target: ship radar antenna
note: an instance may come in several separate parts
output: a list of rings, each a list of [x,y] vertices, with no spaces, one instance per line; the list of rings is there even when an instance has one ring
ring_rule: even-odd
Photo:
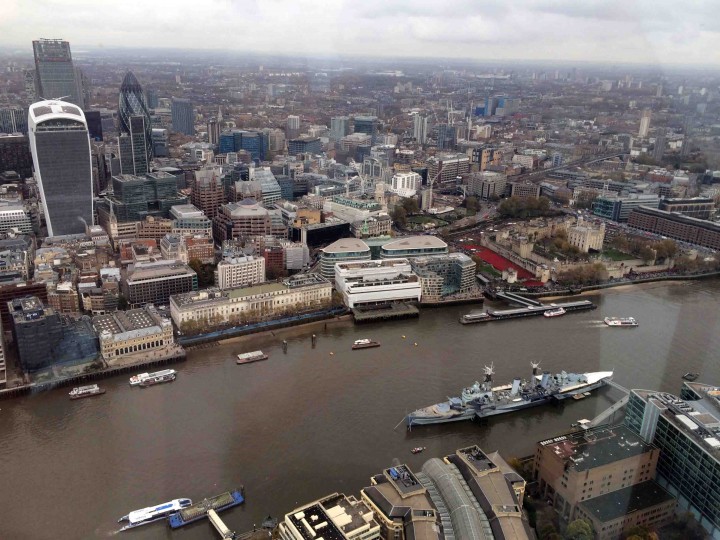
[[[531,361],[531,366],[533,369],[534,370],[538,368],[539,368],[541,362],[540,361],[536,362]]]
[[[491,376],[495,374],[494,369],[494,362],[489,366],[484,366],[484,374],[487,375]]]

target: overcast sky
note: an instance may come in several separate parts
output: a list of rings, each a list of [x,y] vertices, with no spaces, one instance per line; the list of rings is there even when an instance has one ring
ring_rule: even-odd
[[[720,0],[457,0],[19,0],[0,0],[0,45],[31,49],[31,40],[41,37],[67,39],[75,50],[100,47],[174,47],[188,49],[219,49],[235,52],[250,51],[305,55],[347,55],[437,57],[491,59],[532,59],[720,65]]]

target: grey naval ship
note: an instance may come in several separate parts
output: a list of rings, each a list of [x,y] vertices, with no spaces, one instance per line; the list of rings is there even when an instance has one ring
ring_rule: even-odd
[[[484,367],[484,380],[482,384],[476,381],[472,386],[463,389],[461,397],[453,397],[444,402],[419,409],[407,415],[406,420],[408,428],[417,425],[434,424],[479,418],[508,413],[522,409],[541,405],[554,400],[562,400],[589,392],[605,385],[612,379],[613,371],[581,373],[570,373],[563,371],[559,374],[553,375],[547,371],[540,373],[539,363],[532,363],[532,376],[528,382],[516,377],[509,385],[493,386],[494,365]]]

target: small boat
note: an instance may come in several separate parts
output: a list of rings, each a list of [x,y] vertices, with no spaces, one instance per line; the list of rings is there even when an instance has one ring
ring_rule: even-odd
[[[144,388],[155,385],[174,381],[176,378],[176,374],[173,370],[169,370],[173,373],[163,373],[153,374],[139,383],[140,387]]]
[[[250,352],[238,354],[236,362],[238,364],[245,364],[265,360],[269,358],[267,354],[260,350]]]
[[[560,307],[558,308],[546,311],[543,314],[543,316],[548,318],[561,316],[565,314],[566,314],[566,310],[564,308]]]
[[[84,386],[73,388],[69,395],[72,400],[104,394],[105,390],[100,388],[96,383],[92,385]]]
[[[637,327],[638,323],[635,318],[631,317],[604,317],[604,323],[609,326],[614,327]]]
[[[585,398],[586,397],[584,393],[579,393],[581,394],[576,394],[572,395],[572,399],[576,400],[580,400]]]
[[[176,371],[173,369],[167,369],[152,373],[143,373],[130,377],[129,382],[130,386],[139,386],[142,382],[146,380],[154,377],[167,375],[171,374],[175,375]]]
[[[119,519],[118,524],[128,520],[128,524],[120,529],[122,531],[143,525],[166,518],[172,514],[192,505],[192,500],[187,498],[181,498],[154,506],[148,507],[133,511]]]
[[[699,374],[700,373],[689,372],[684,374],[682,377],[685,380],[690,381],[694,381],[698,378]]]
[[[360,349],[377,347],[381,346],[379,342],[368,339],[361,339],[355,341],[352,346],[352,350]]]
[[[426,448],[427,447],[416,447],[411,450],[411,453],[416,454],[423,452]]]

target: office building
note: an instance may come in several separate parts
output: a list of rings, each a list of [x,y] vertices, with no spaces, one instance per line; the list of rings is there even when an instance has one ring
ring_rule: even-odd
[[[660,200],[657,195],[647,195],[636,194],[628,196],[603,196],[596,198],[592,205],[592,214],[614,221],[623,223],[628,221],[632,211],[637,209],[642,206],[654,209],[658,208]]]
[[[91,142],[102,142],[103,140],[102,116],[100,111],[85,110],[84,112]]]
[[[175,176],[166,172],[159,171],[140,176],[121,174],[112,177],[113,194],[106,197],[98,206],[98,216],[101,223],[108,221],[108,217],[111,213],[119,222],[141,221],[149,216],[157,218],[169,218],[171,206],[187,204],[187,198],[177,192],[177,180]]]
[[[315,137],[302,137],[300,138],[292,138],[288,140],[288,155],[294,156],[300,154],[320,154],[322,151],[322,144],[319,138]]]
[[[288,115],[286,123],[286,139],[290,139],[297,138],[300,134],[300,117],[295,115]]]
[[[194,125],[195,117],[194,108],[192,102],[188,99],[172,97],[171,105],[172,123],[172,130],[190,136],[194,136],[195,132]]]
[[[445,154],[432,157],[427,160],[428,172],[428,183],[457,183],[460,176],[470,173],[470,158],[465,154]]]
[[[270,211],[262,206],[253,199],[249,198],[236,203],[230,203],[221,206],[219,211],[213,221],[213,236],[217,242],[251,236],[273,235],[273,226]]]
[[[390,190],[402,197],[411,197],[415,196],[422,183],[422,178],[417,172],[397,172],[392,176]]]
[[[330,280],[334,280],[335,276],[335,264],[340,262],[361,261],[369,261],[371,257],[370,249],[366,243],[359,239],[355,238],[342,238],[321,249],[320,262],[321,275]]]
[[[171,316],[177,327],[184,331],[213,326],[254,322],[309,311],[325,309],[331,306],[332,287],[329,281],[316,274],[298,274],[279,282],[271,282],[244,288],[224,290],[212,289],[173,295],[170,300]]]
[[[649,132],[651,117],[651,111],[648,109],[644,109],[641,116],[640,120],[640,124],[638,134],[639,138],[646,138]]]
[[[251,178],[253,182],[258,182],[260,185],[261,196],[263,205],[269,206],[281,199],[282,195],[281,188],[277,180],[269,167],[253,168],[252,171]]]
[[[184,293],[196,290],[198,286],[197,275],[192,269],[185,264],[174,261],[161,260],[153,262],[138,262],[128,269],[126,278],[123,284],[125,295],[130,305],[140,307],[150,303],[157,305],[167,305],[171,295]]]
[[[356,307],[383,304],[399,301],[419,302],[421,298],[421,289],[420,280],[413,272],[408,259],[385,259],[379,260],[344,262],[335,263],[335,285],[337,290],[341,295],[346,306],[352,309]]]
[[[142,87],[132,72],[128,71],[124,77],[119,91],[118,123],[121,169],[122,174],[143,174],[149,172],[149,166],[153,156],[152,123]]]
[[[61,317],[54,309],[45,306],[41,300],[34,296],[26,296],[7,302],[13,339],[17,347],[20,367],[23,371],[32,373],[59,363],[70,363],[94,360],[98,353],[97,341],[94,331],[86,319],[75,320],[67,317]]]
[[[354,133],[363,133],[369,135],[371,140],[371,144],[376,143],[378,124],[378,118],[375,116],[355,116],[353,120],[354,122]]]
[[[654,480],[660,451],[654,446],[645,442],[625,426],[604,426],[579,432],[572,432],[538,442],[536,446],[533,473],[542,496],[553,501],[553,506],[565,520],[571,521],[577,518],[578,506],[584,502],[638,484]]]
[[[720,224],[706,220],[694,218],[680,214],[649,207],[639,206],[630,212],[627,224],[631,227],[681,241],[716,250],[720,249]]]
[[[421,302],[426,303],[438,302],[451,296],[458,297],[464,295],[474,294],[479,292],[476,279],[476,263],[468,256],[462,253],[448,253],[446,254],[430,255],[413,257],[409,259],[413,271],[419,278],[422,291]]]
[[[668,212],[682,214],[689,217],[705,220],[709,219],[714,211],[714,202],[712,198],[706,197],[695,197],[693,198],[668,198],[660,200],[658,209]]]
[[[539,198],[541,189],[540,185],[528,182],[510,182],[510,194],[512,197],[525,198]]]
[[[350,118],[346,116],[342,116],[338,117],[331,117],[330,140],[337,142],[344,137],[350,133]]]
[[[413,118],[413,136],[418,144],[425,144],[427,139],[428,131],[428,117],[420,114],[416,114]]]
[[[30,216],[25,208],[20,204],[0,204],[0,233],[5,233],[12,229],[16,229],[22,233],[29,234],[33,233],[33,228]]]
[[[261,283],[265,282],[266,278],[265,273],[265,258],[248,255],[242,256],[233,256],[227,257],[218,263],[215,275],[215,285],[220,289],[233,289]]]
[[[335,493],[316,501],[302,506],[285,515],[284,519],[278,526],[280,540],[380,540],[380,526],[373,516],[373,512],[363,501],[359,501],[352,496]]]
[[[392,220],[389,215],[382,213],[375,216],[371,216],[355,222],[351,223],[350,229],[352,234],[357,238],[366,238],[382,236],[390,236],[392,229]]]
[[[448,245],[442,240],[435,236],[423,235],[417,236],[403,237],[383,245],[380,252],[380,258],[394,258],[413,257],[427,255],[448,254]]]
[[[455,126],[449,125],[445,123],[437,124],[437,132],[436,147],[440,150],[451,150],[455,148],[457,141],[457,135]]]
[[[467,191],[468,195],[473,195],[485,200],[497,199],[505,193],[507,183],[507,179],[506,175],[502,173],[487,171],[473,173],[468,182],[468,186]]]
[[[0,133],[10,134],[17,133],[27,134],[28,128],[27,122],[28,118],[28,110],[18,107],[12,107],[10,108],[0,108]]]
[[[652,155],[654,160],[658,162],[662,161],[663,156],[666,148],[666,144],[667,144],[665,135],[661,134],[656,137],[655,141]]]
[[[19,134],[14,134],[8,135],[4,134],[0,134],[0,173],[8,171],[14,171],[22,178],[28,178],[32,176],[32,166],[33,160],[28,136]]]
[[[83,107],[84,105],[79,89],[76,71],[73,64],[69,42],[58,39],[42,39],[33,41],[33,47],[35,66],[36,100],[61,101]]]
[[[192,204],[176,205],[170,209],[170,216],[172,220],[172,234],[179,235],[184,237],[201,236],[212,237],[212,221],[199,209]]]
[[[203,168],[194,172],[194,179],[191,183],[191,203],[205,214],[209,219],[213,219],[218,213],[220,207],[228,201],[226,188],[223,182],[223,175],[222,168],[213,166]]]
[[[152,153],[154,157],[167,157],[169,152],[169,133],[167,129],[163,128],[153,128],[151,131]]]
[[[90,143],[87,126],[82,111],[74,105],[60,101],[43,101],[31,105],[28,118],[30,145],[36,177],[42,200],[43,208],[49,237],[72,234],[83,234],[87,225],[93,225],[93,186]]]
[[[219,145],[220,139],[220,124],[216,118],[212,118],[208,121],[207,126],[208,142],[215,146]]]
[[[147,305],[141,308],[117,312],[93,317],[92,324],[99,337],[100,351],[103,359],[110,365],[120,359],[135,355],[139,357],[148,358],[152,353],[165,352],[174,345],[173,328],[170,320],[160,315],[156,308],[152,305]]]
[[[687,382],[681,387],[680,396],[648,390],[631,390],[623,423],[633,432],[638,435],[647,443],[658,446],[660,453],[657,465],[657,481],[678,499],[678,511],[691,511],[713,539],[720,538],[720,415],[719,388],[711,385]]]

